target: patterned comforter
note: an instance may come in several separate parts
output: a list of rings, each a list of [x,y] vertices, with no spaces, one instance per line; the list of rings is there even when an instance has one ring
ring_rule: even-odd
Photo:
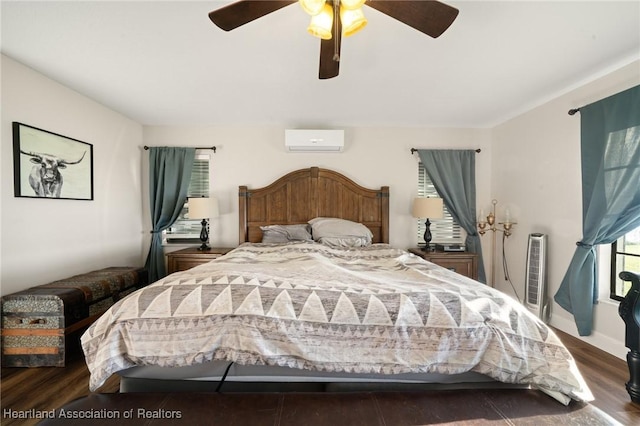
[[[281,245],[245,244],[222,257],[189,270],[173,274],[128,296],[114,305],[82,335],[82,343],[91,376],[90,389],[96,391],[112,373],[138,365],[153,365],[165,367],[187,366],[214,360],[227,360],[242,364],[276,365],[318,371],[389,374],[424,373],[456,374],[471,371],[481,373],[505,383],[528,384],[566,403],[571,399],[588,401],[593,398],[571,355],[552,331],[518,302],[500,292],[408,253],[385,245],[374,245],[361,249],[337,249],[315,243],[299,243]]]

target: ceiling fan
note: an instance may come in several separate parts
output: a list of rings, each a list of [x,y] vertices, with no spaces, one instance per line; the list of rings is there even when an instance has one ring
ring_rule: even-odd
[[[342,35],[349,36],[363,28],[367,24],[360,6],[365,4],[433,38],[437,38],[451,25],[458,15],[458,9],[435,0],[241,0],[208,13],[211,21],[225,31],[230,31],[254,20],[294,3],[299,2],[303,9],[311,15],[311,23],[307,31],[313,35],[321,38],[319,79],[335,78],[339,72],[340,51]]]

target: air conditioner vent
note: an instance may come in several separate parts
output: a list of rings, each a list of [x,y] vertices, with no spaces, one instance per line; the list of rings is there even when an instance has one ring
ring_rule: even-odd
[[[344,147],[344,130],[323,130],[301,129],[287,129],[285,132],[285,146],[288,152],[341,152]]]

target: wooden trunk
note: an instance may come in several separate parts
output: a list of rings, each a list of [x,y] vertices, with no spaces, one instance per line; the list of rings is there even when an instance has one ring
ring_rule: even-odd
[[[23,367],[54,366],[63,367],[65,363],[65,354],[69,347],[78,344],[80,334],[115,302],[126,295],[147,284],[147,275],[145,269],[113,267],[75,276],[2,297],[2,367]]]

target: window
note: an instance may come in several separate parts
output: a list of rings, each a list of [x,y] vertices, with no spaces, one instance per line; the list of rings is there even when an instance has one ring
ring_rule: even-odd
[[[463,244],[462,228],[453,220],[453,218],[445,205],[444,210],[443,219],[439,219],[431,222],[430,228],[432,235],[432,243],[453,244]],[[426,171],[422,163],[419,163],[418,194],[419,197],[440,197]],[[417,240],[419,244],[424,244],[425,219],[418,219]]]
[[[190,220],[188,217],[188,200],[186,200],[179,217],[173,225],[163,232],[163,239],[165,244],[189,244],[200,243],[200,234],[202,227],[201,220]],[[210,155],[197,152],[195,158],[188,191],[187,197],[208,197],[209,193],[210,171],[209,173]]]
[[[623,236],[612,244],[611,253],[611,291],[610,298],[617,300],[622,300],[631,286],[631,282],[620,280],[619,273],[623,271],[640,272],[640,227]]]

